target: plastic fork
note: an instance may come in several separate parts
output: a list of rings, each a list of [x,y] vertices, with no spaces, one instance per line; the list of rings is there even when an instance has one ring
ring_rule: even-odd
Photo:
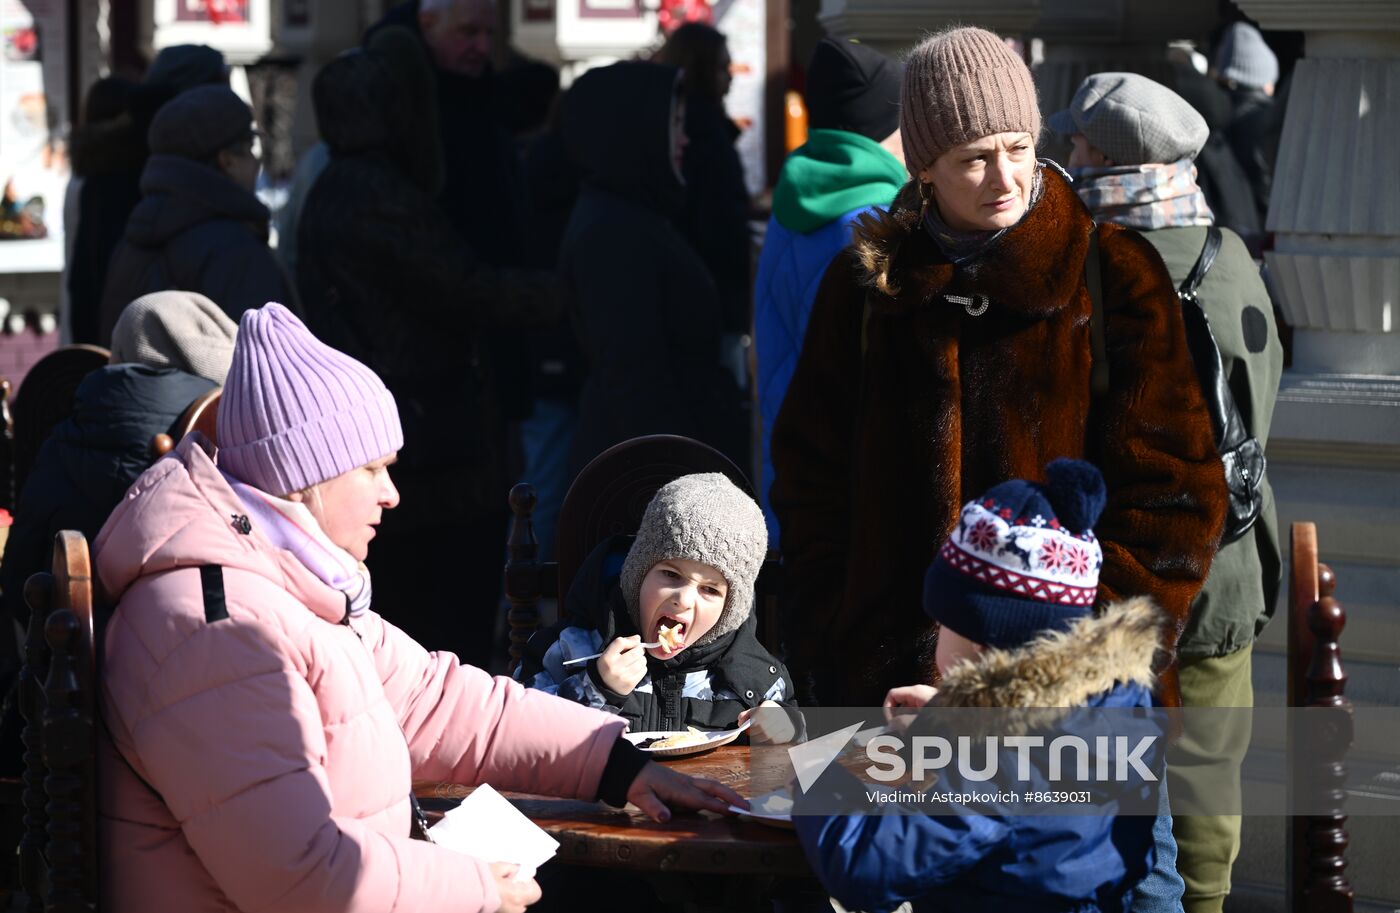
[[[562,665],[567,666],[576,665],[602,656],[602,652],[575,658],[563,662]],[[659,647],[663,645],[659,641],[654,643],[642,643],[638,645],[641,649],[650,649]]]

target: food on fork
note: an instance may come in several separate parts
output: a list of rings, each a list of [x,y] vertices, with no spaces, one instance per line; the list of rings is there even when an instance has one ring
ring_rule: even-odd
[[[663,624],[660,627],[657,634],[657,639],[664,648],[669,652],[674,652],[683,642],[683,637],[681,625],[668,626]]]

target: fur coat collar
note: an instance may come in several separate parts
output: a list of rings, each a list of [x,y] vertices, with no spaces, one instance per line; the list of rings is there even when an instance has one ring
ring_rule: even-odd
[[[1047,167],[1042,170],[1043,195],[1022,220],[977,257],[957,267],[944,256],[933,239],[919,225],[920,204],[913,181],[901,190],[890,210],[874,212],[863,217],[856,227],[854,248],[866,282],[876,293],[869,296],[872,311],[902,314],[940,303],[943,296],[986,296],[993,306],[1009,308],[1033,319],[1048,316],[1074,302],[1094,221],[1059,169]]]
[[[1083,617],[1063,632],[1048,632],[1018,648],[988,649],[974,659],[956,665],[944,675],[932,706],[974,708],[1000,707],[1019,708],[1077,707],[1121,684],[1138,684],[1150,689],[1154,683],[1153,667],[1166,618],[1149,597],[1134,597],[1107,606],[1100,614]]]

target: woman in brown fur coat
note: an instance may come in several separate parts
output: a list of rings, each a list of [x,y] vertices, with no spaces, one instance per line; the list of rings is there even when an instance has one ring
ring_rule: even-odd
[[[935,628],[920,611],[922,573],[968,498],[1010,478],[1041,479],[1042,467],[1058,456],[1089,460],[1103,470],[1109,499],[1098,529],[1104,552],[1099,605],[1136,595],[1152,596],[1175,622],[1163,640],[1172,648],[1214,555],[1228,500],[1207,410],[1196,382],[1173,284],[1155,251],[1133,231],[1106,224],[1096,229],[1108,389],[1094,394],[1088,258],[1095,224],[1060,170],[1033,157],[1041,119],[1026,65],[994,33],[958,28],[925,39],[906,66],[900,120],[910,180],[887,213],[865,218],[852,246],[830,266],[815,302],[799,364],[774,429],[772,500],[781,525],[788,585],[784,622],[788,662],[806,703],[876,706],[890,686],[932,680]],[[1174,676],[1167,676],[1162,698],[1176,704]],[[1017,555],[1030,570],[1038,555]]]

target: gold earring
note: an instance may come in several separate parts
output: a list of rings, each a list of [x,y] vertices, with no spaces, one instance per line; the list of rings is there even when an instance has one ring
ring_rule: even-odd
[[[918,191],[921,202],[921,208],[919,216],[921,224],[926,218],[933,194],[931,185],[920,180],[918,183]]]

